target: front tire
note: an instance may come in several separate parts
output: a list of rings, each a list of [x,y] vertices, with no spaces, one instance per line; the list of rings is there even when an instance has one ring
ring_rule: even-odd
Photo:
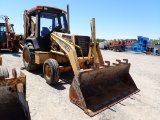
[[[23,62],[26,69],[26,70],[31,71],[32,70],[36,70],[39,66],[39,65],[35,63],[35,57],[34,48],[32,44],[30,43],[29,43],[25,45],[23,49]]]
[[[59,65],[57,61],[53,59],[48,59],[44,62],[43,69],[44,77],[46,80],[46,81],[49,85],[58,83],[59,79]]]

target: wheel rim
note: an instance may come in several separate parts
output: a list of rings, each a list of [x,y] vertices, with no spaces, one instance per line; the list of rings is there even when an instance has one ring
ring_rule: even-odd
[[[24,50],[24,56],[23,56],[26,63],[30,62],[29,61],[29,55],[28,50]]]
[[[47,78],[48,79],[52,78],[51,77],[51,70],[49,65],[47,65],[49,64],[45,65],[45,70],[44,68],[45,74],[45,75]]]

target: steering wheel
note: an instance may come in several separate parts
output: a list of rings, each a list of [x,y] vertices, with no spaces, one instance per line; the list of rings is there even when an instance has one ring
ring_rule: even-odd
[[[52,30],[52,26],[50,26],[49,28],[50,32]]]

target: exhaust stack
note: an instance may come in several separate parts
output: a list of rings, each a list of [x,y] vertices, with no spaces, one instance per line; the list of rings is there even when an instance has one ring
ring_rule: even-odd
[[[67,33],[70,34],[70,24],[69,11],[69,3],[67,6],[67,17],[68,25],[68,29]]]

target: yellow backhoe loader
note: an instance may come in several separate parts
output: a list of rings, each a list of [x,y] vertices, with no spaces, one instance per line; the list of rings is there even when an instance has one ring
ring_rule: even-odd
[[[73,69],[74,75],[75,75],[70,87],[69,94],[70,101],[84,110],[89,116],[93,116],[98,113],[113,105],[131,95],[139,91],[132,78],[130,74],[129,75],[130,64],[127,59],[122,60],[118,60],[112,66],[109,61],[104,61],[101,54],[98,43],[96,43],[95,26],[95,18],[92,19],[92,37],[79,35],[70,34],[69,13],[69,7],[67,7],[67,12],[58,8],[51,7],[45,6],[37,6],[29,10],[25,10],[24,15],[24,23],[25,41],[25,45],[23,51],[23,60],[25,68],[29,71],[35,70],[41,65],[43,65],[43,69],[44,77],[48,84],[56,84],[59,80],[59,76],[61,72],[65,72]]]
[[[0,119],[3,120],[30,120],[30,114],[29,110],[28,103],[26,100],[26,77],[24,73],[22,72],[20,72],[20,76],[18,77],[17,78],[17,73],[15,69],[12,69],[12,77],[9,77],[9,73],[7,68],[0,66]],[[0,65],[2,65],[2,58],[0,55]]]
[[[1,14],[0,19],[4,20],[4,22],[2,23],[0,23],[0,49],[9,49],[15,52],[18,52],[20,48],[22,51],[23,49],[23,47],[20,43],[20,39],[21,41],[22,37],[21,35],[17,35],[15,34],[13,26],[14,26],[14,25],[10,23],[9,18],[8,16],[2,15]]]

